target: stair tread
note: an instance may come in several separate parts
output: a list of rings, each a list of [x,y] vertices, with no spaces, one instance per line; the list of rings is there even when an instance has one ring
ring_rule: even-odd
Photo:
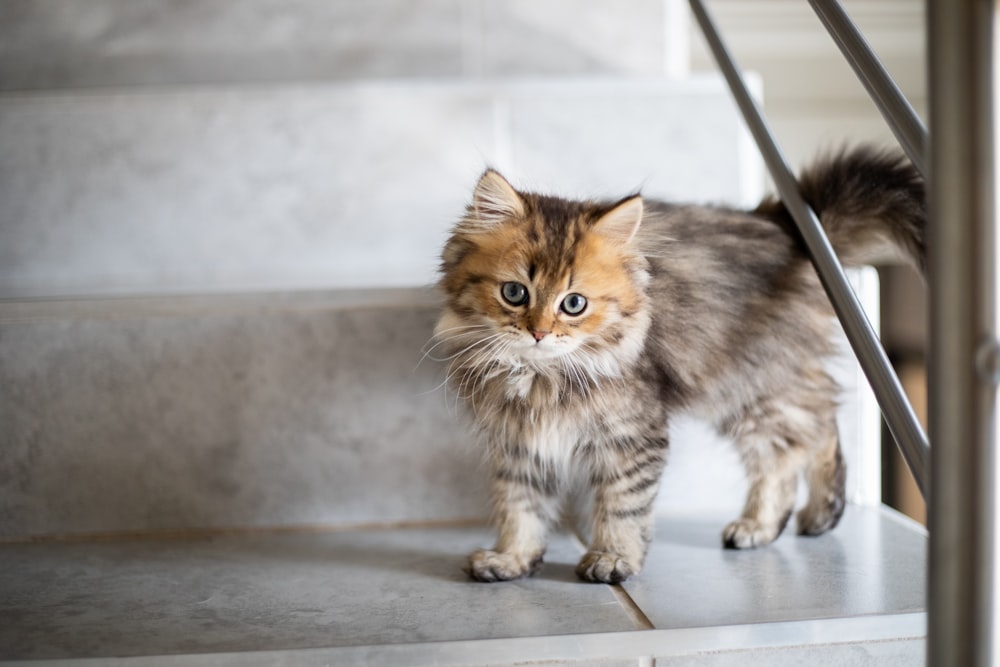
[[[623,641],[609,644],[626,657],[630,640],[663,630],[697,630],[717,626],[773,627],[822,619],[859,621],[867,633],[903,618],[898,637],[911,635],[923,608],[926,534],[885,509],[850,506],[839,529],[819,538],[784,536],[768,548],[743,553],[719,548],[720,518],[661,517],[645,571],[620,589],[578,583],[572,569],[583,547],[569,536],[554,537],[541,572],[529,580],[491,585],[470,583],[462,571],[465,553],[492,541],[486,526],[446,525],[348,530],[264,531],[187,537],[0,544],[0,659],[57,659],[171,655],[238,654],[266,651],[283,653],[313,650],[340,651],[345,662],[370,660],[380,650],[408,651],[420,644],[443,660],[466,661],[454,647],[483,641],[535,650],[529,638],[620,634]],[[642,631],[629,597],[656,629]],[[583,639],[568,643],[574,651],[587,650]],[[798,643],[817,642],[814,631]],[[551,653],[561,644],[545,643]]]

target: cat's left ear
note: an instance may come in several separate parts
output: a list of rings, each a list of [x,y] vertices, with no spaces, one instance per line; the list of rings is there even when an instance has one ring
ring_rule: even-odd
[[[644,212],[644,205],[641,195],[635,195],[621,201],[595,223],[593,230],[597,233],[613,241],[624,245],[629,243],[634,237],[641,223]]]

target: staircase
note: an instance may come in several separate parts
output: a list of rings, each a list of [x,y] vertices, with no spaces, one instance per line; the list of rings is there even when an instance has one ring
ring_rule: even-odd
[[[571,570],[583,547],[571,535],[555,537],[542,572],[530,580],[494,585],[472,584],[461,571],[466,552],[488,544],[486,475],[437,364],[420,356],[439,307],[432,284],[440,245],[483,166],[493,164],[522,186],[571,194],[616,196],[640,186],[654,197],[747,204],[761,195],[763,172],[720,79],[688,74],[674,44],[687,30],[675,0],[631,0],[610,12],[604,2],[382,1],[365,3],[258,0],[176,4],[111,0],[66,3],[44,0],[0,9],[0,195],[0,660],[33,664],[237,665],[296,664],[580,665],[913,664],[924,656],[925,532],[878,503],[878,416],[847,351],[834,369],[848,388],[841,416],[852,502],[840,527],[819,539],[784,536],[769,548],[745,553],[720,549],[720,528],[739,511],[744,487],[734,452],[697,422],[674,425],[672,458],[658,503],[657,537],[642,575],[620,586],[582,585]],[[869,308],[877,306],[876,277],[865,270],[852,276]]]

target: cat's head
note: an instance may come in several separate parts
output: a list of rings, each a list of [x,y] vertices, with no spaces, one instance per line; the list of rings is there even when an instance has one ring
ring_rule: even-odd
[[[645,286],[648,281],[648,266],[635,238],[643,217],[643,201],[637,194],[612,203],[574,201],[518,191],[496,171],[487,170],[479,180],[466,214],[456,226],[443,251],[441,287],[446,297],[446,308],[435,332],[440,341],[448,341],[452,355],[464,356],[463,363],[497,363],[541,369],[572,364],[593,372],[614,374],[614,368],[635,358],[638,354],[649,320]]]

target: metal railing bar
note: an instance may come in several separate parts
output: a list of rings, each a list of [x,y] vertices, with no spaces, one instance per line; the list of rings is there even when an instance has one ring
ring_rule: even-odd
[[[927,177],[926,154],[929,140],[926,127],[893,80],[865,39],[837,0],[808,0],[811,6],[858,77],[895,136],[901,147],[921,174]]]
[[[931,133],[929,194],[928,265],[930,348],[928,359],[929,425],[933,439],[932,492],[928,509],[929,542],[928,603],[928,664],[934,667],[992,667],[1000,663],[1000,543],[997,524],[1000,513],[997,411],[1000,351],[997,292],[997,222],[998,130],[996,124],[997,51],[994,44],[999,9],[995,0],[930,0],[927,4],[927,26]]]
[[[801,232],[821,281],[842,324],[848,339],[872,388],[888,426],[923,496],[927,497],[930,449],[927,439],[910,405],[879,341],[864,313],[824,232],[816,215],[800,195],[796,181],[772,136],[764,118],[747,89],[728,51],[701,0],[689,0],[692,10],[764,159],[781,197]]]

